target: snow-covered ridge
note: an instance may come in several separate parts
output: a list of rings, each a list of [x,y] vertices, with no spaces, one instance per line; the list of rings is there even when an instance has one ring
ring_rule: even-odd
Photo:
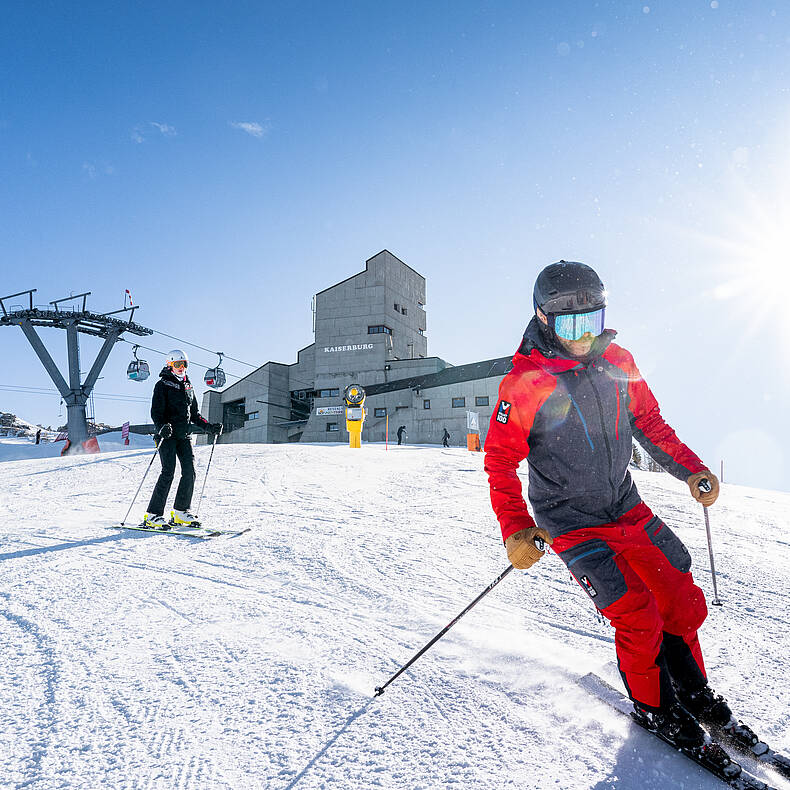
[[[42,439],[46,441],[51,440],[57,435],[57,431],[52,431],[42,426],[33,424],[23,419],[12,413],[6,412],[0,412],[0,436],[7,437],[30,437],[35,438],[37,432],[41,430]]]
[[[201,541],[105,528],[122,518],[152,456],[148,446],[93,456],[20,460],[3,463],[0,496],[0,637],[5,661],[0,696],[0,786],[34,788],[144,788],[305,790],[309,788],[531,788],[718,789],[718,783],[584,692],[576,681],[591,669],[617,682],[612,634],[556,557],[549,554],[529,572],[513,572],[434,647],[375,700],[372,692],[505,569],[507,561],[490,505],[481,454],[423,447],[220,445],[215,450],[201,513],[210,524],[251,524],[253,530],[240,538]],[[777,748],[790,749],[786,695],[790,650],[786,621],[790,600],[790,494],[727,486],[710,513],[723,608],[712,608],[701,635],[711,682]],[[633,473],[645,498],[690,547],[696,577],[707,594],[712,590],[702,512],[683,484],[666,475]],[[131,516],[140,518],[159,466],[155,463]],[[198,493],[211,448],[197,446]]]

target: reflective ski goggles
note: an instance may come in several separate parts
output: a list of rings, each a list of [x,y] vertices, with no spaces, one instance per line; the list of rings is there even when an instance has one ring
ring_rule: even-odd
[[[605,307],[591,312],[582,313],[554,314],[549,316],[550,324],[559,338],[575,341],[581,339],[585,334],[589,333],[595,336],[599,335],[604,331]]]
[[[187,368],[188,364],[189,363],[185,360],[178,360],[171,362],[170,365],[175,368]]]

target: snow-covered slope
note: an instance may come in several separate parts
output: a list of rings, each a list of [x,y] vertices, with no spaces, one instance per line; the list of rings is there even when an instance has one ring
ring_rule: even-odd
[[[51,439],[38,445],[29,437],[10,437],[0,436],[0,462],[56,457],[61,455],[64,445],[63,441],[56,442]],[[97,436],[101,452],[117,451],[125,449],[148,448],[154,449],[152,437],[135,434],[130,434],[130,443],[127,448],[123,443],[120,430]],[[52,438],[58,434],[52,433]]]
[[[177,788],[192,789],[423,788],[718,788],[719,783],[583,692],[575,681],[589,670],[616,680],[612,629],[599,622],[585,594],[572,583],[557,556],[547,556],[529,572],[514,572],[380,697],[372,699],[374,690],[498,575],[508,565],[490,506],[481,455],[453,449],[320,446],[219,445],[215,452],[202,513],[210,524],[252,525],[246,536],[205,541],[105,528],[121,519],[150,459],[150,448],[91,456],[12,461],[0,465],[0,638],[3,666],[0,688],[0,786],[32,788]],[[701,635],[713,684],[775,747],[790,751],[790,716],[787,711],[790,541],[787,494],[726,486],[711,514],[723,608],[713,608]],[[700,584],[710,594],[711,583],[702,513],[683,485],[665,475],[635,473],[644,497],[690,546]],[[155,465],[133,514],[139,519],[154,481]],[[210,447],[197,448],[198,492]]]

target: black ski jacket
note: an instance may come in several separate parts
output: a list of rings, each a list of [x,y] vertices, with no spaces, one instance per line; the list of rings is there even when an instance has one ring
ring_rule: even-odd
[[[159,373],[160,379],[154,387],[151,409],[151,416],[157,432],[167,423],[171,423],[174,438],[184,438],[191,433],[190,424],[199,426],[208,431],[209,422],[201,416],[198,410],[195,393],[187,375],[183,381],[177,378],[167,366]]]

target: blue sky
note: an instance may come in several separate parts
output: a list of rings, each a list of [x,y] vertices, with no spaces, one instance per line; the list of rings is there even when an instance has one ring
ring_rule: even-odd
[[[40,302],[90,289],[95,310],[120,308],[126,287],[140,304],[139,323],[250,362],[295,361],[295,351],[311,342],[311,294],[364,268],[364,260],[385,247],[427,277],[429,352],[456,364],[510,354],[529,318],[533,278],[544,265],[560,258],[582,260],[597,268],[610,290],[609,325],[619,331],[679,434],[715,469],[723,455],[732,481],[790,490],[788,372],[783,353],[790,329],[787,261],[790,105],[790,10],[781,3],[680,0],[674,2],[302,3],[6,3],[0,39],[0,295],[37,287]],[[49,387],[51,383],[17,328],[0,329],[5,386]],[[33,395],[0,389],[0,408],[45,424],[58,422],[58,395]],[[119,343],[97,387],[98,393],[146,399],[151,385],[124,381],[130,347]],[[107,422],[146,419],[145,402],[97,399],[97,417]],[[63,333],[42,333],[57,359],[66,356]],[[173,342],[156,335],[144,343],[166,351]],[[192,348],[194,361],[212,364],[212,356]],[[251,369],[229,362],[227,371],[243,375]],[[96,343],[83,342],[83,356],[89,359]]]

